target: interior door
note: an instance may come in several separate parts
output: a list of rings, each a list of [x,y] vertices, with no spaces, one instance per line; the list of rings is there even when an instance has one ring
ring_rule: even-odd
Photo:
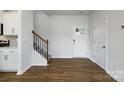
[[[85,30],[81,30],[81,28],[79,32],[78,30],[76,31],[77,30],[74,31],[73,42],[73,55],[74,53],[73,57],[79,58],[77,57],[82,58],[87,58],[88,56],[87,43],[88,43],[87,36],[87,31]],[[82,29],[83,29],[83,28],[82,27]]]
[[[107,22],[105,21],[107,21],[106,17],[104,18],[103,18],[97,21],[96,22],[94,26],[94,50],[95,62],[104,69],[106,69],[106,32],[107,28],[106,30],[107,26]]]

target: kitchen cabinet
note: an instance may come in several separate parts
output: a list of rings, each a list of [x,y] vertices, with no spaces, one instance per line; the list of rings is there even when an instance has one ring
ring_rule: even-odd
[[[2,19],[3,21],[3,34],[6,35],[17,35],[18,34],[17,29],[17,11],[10,11],[8,12],[3,12],[2,16],[3,15]]]
[[[0,69],[2,67],[3,59],[3,52],[4,51],[0,50]]]
[[[2,23],[2,10],[0,10],[0,23]]]
[[[17,70],[17,50],[12,49],[8,50],[3,50],[5,49],[1,50],[0,51],[1,55],[0,53],[0,70],[2,71],[6,71],[9,72],[7,71],[12,72],[16,72]]]

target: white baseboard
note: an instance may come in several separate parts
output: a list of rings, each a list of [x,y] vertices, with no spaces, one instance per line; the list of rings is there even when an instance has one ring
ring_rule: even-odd
[[[107,73],[113,78],[119,82],[124,82],[124,71],[112,71],[103,69],[107,72],[105,73]],[[91,61],[95,63],[94,59],[93,58],[89,58]],[[98,65],[98,64],[97,63],[97,65]]]
[[[26,68],[21,71],[18,71],[16,75],[21,75],[29,69],[32,65],[28,65]]]
[[[40,59],[35,60],[37,59],[33,60],[32,65],[33,66],[48,66],[48,63],[46,59],[44,58],[38,58]]]
[[[74,58],[71,56],[68,57],[64,56],[52,56],[52,58]]]
[[[0,69],[0,72],[17,72],[17,69]]]
[[[95,60],[94,59],[89,57],[90,60],[95,63]]]
[[[48,64],[32,64],[32,66],[48,66]]]
[[[119,82],[124,82],[124,71],[106,71],[109,75]]]

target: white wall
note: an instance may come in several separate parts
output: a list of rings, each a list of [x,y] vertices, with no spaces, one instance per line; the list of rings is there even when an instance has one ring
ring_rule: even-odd
[[[88,16],[82,16],[74,15],[76,16],[68,15],[58,15],[50,16],[46,15],[43,11],[36,11],[34,14],[34,30],[38,33],[43,37],[44,37],[44,38],[49,40],[49,52],[52,56],[54,58],[71,58],[73,55],[73,47],[72,43],[73,37],[73,31],[74,27],[88,27],[89,22],[88,20]],[[87,50],[88,52],[88,49]]]
[[[30,68],[32,64],[32,48],[33,44],[31,43],[33,43],[32,38],[33,40],[32,36],[33,24],[33,11],[29,11],[23,10],[25,11],[19,11],[19,25],[18,30],[19,28],[18,44],[19,60],[18,69],[18,73],[17,73],[18,75],[23,74],[26,70]]]
[[[72,15],[57,15],[49,17],[51,18],[51,26],[50,30],[51,29],[49,33],[50,33],[50,53],[51,53],[53,58],[72,58],[73,56],[73,44],[74,28],[77,27],[87,27],[88,29],[89,19],[88,21],[88,16],[84,16]],[[88,47],[86,50],[88,51]]]
[[[49,34],[50,28],[49,29],[50,23],[50,19],[48,15],[47,15],[42,11],[35,11],[34,14],[34,31],[38,33],[40,35],[45,39],[48,39],[49,38]]]
[[[32,66],[48,66],[48,64],[47,59],[34,50],[32,50]]]
[[[93,59],[93,25],[95,21],[96,20],[103,17],[107,16],[107,27],[108,25],[107,30],[108,28],[107,35],[107,51],[108,49],[107,54],[107,72],[113,76],[115,78],[120,81],[124,81],[124,61],[123,63],[124,59],[124,42],[123,44],[124,36],[124,29],[121,29],[121,25],[124,24],[124,11],[95,11],[90,17],[90,58]]]

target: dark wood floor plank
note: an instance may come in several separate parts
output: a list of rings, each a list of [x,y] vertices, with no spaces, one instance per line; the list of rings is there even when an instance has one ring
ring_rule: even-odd
[[[92,62],[88,59],[52,59],[48,67],[32,67],[21,76],[16,76],[16,73],[5,73],[1,72],[0,75],[0,81],[3,82],[115,82],[115,80],[110,76],[101,68],[99,66]]]

